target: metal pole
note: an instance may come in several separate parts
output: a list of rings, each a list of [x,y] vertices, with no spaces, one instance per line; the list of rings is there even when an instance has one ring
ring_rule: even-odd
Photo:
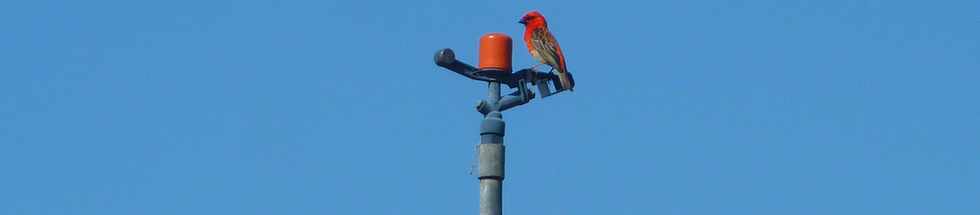
[[[485,116],[481,124],[481,143],[477,145],[478,151],[480,191],[480,215],[502,215],[502,188],[504,176],[504,171],[505,149],[503,141],[505,126],[499,107],[500,95],[500,82],[489,82],[489,96],[484,102],[490,110]]]

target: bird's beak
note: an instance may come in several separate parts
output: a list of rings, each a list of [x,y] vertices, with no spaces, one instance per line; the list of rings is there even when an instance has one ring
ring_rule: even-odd
[[[526,21],[522,19],[523,20],[521,20],[517,23],[523,24],[527,24],[527,22]]]

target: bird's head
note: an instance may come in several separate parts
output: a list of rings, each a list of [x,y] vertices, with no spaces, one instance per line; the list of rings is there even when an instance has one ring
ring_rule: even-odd
[[[527,13],[520,19],[519,23],[526,25],[546,25],[545,19],[541,13],[537,11],[531,11]]]

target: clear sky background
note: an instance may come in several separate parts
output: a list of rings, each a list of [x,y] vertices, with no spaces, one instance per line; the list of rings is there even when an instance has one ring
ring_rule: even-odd
[[[6,1],[0,9],[0,214],[477,214],[477,179],[471,174],[481,115],[472,107],[486,95],[486,86],[435,66],[432,54],[439,48],[454,48],[459,58],[475,64],[478,37],[487,32],[503,32],[520,39],[523,28],[516,22],[524,12],[537,8],[548,18],[578,83],[575,90],[506,111],[508,152],[504,211],[508,214],[980,214],[980,1],[593,1],[168,1],[119,1]],[[535,65],[520,41],[514,45],[515,68]]]

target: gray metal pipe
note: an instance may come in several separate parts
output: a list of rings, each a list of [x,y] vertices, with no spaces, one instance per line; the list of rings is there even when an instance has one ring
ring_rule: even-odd
[[[500,83],[496,82],[490,82],[488,99],[482,102],[481,112],[487,111],[481,124],[480,132],[481,138],[481,143],[477,145],[479,167],[478,168],[478,177],[480,184],[480,215],[502,215],[502,188],[504,176],[505,164],[505,147],[503,143],[503,138],[505,134],[505,123],[500,112]]]
[[[479,171],[480,193],[480,215],[502,215],[502,187],[504,178],[505,164],[505,148],[503,144],[499,143],[482,143],[477,145],[478,151]],[[492,138],[482,138],[485,140]]]
[[[502,215],[502,180],[492,179],[480,179],[480,215]]]

